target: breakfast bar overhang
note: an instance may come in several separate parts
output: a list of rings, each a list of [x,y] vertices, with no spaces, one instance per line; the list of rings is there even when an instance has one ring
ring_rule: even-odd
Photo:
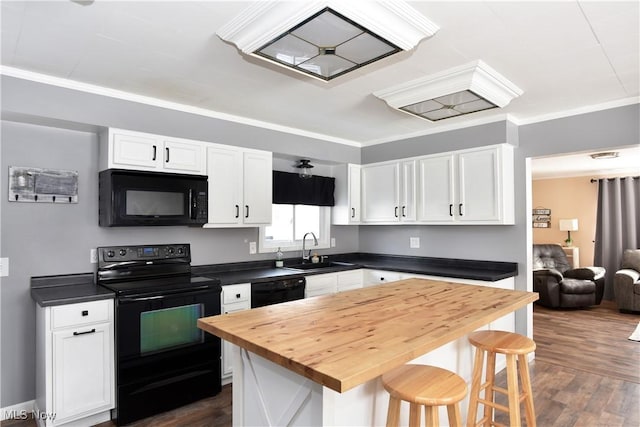
[[[476,329],[492,328],[492,323],[537,300],[536,293],[422,279],[407,279],[382,285],[301,300],[197,320],[200,328],[236,345],[233,368],[233,425],[367,426],[384,425],[388,399],[379,381],[380,375],[407,362],[433,364],[456,372],[469,382],[474,358],[465,336]]]

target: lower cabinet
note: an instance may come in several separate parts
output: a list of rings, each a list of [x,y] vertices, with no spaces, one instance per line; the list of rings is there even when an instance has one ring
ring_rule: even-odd
[[[222,287],[221,300],[221,313],[226,314],[251,309],[251,286],[249,282],[243,284],[227,285]],[[232,366],[233,364],[233,346],[229,341],[222,340],[222,385],[227,384],[231,382],[233,370]]]
[[[49,307],[37,306],[36,315],[36,418],[39,424],[44,426],[75,425],[93,425],[110,419],[110,410],[114,408],[115,396],[114,355],[114,302],[110,299]]]
[[[400,280],[407,277],[403,277],[403,273],[396,272],[390,271],[378,270],[364,269],[363,272],[364,282],[364,287],[373,286],[381,284],[395,281]]]
[[[335,293],[363,287],[363,283],[362,270],[352,270],[348,271],[322,274],[306,276],[305,297],[306,298],[322,295]]]

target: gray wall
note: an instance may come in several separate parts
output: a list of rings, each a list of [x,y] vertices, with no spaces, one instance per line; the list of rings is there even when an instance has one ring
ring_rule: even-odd
[[[308,157],[330,164],[336,162],[364,163],[506,142],[515,145],[516,226],[341,226],[332,228],[332,234],[337,235],[337,247],[322,253],[361,251],[518,262],[521,271],[515,286],[525,290],[526,236],[525,161],[527,157],[638,144],[638,105],[519,127],[505,121],[451,132],[409,139],[361,149],[201,116],[153,107],[2,76],[2,111],[4,117],[20,117],[39,122],[48,121],[64,127],[91,129],[108,126],[269,150],[287,157]],[[29,294],[29,277],[40,275],[92,272],[96,266],[89,263],[89,249],[103,245],[180,242],[192,243],[194,265],[272,258],[270,254],[248,256],[248,242],[257,240],[257,229],[193,229],[185,227],[108,229],[97,227],[97,138],[95,132],[71,130],[5,121],[1,126],[0,176],[5,177],[8,165],[71,169],[78,170],[80,179],[79,203],[75,205],[8,203],[6,183],[2,185],[0,208],[1,256],[11,258],[10,276],[2,279],[0,291],[1,355],[0,375],[2,379],[0,408],[34,399],[34,387],[34,305]],[[408,237],[421,236],[421,250],[409,250]],[[519,313],[518,322],[521,327],[525,322]]]

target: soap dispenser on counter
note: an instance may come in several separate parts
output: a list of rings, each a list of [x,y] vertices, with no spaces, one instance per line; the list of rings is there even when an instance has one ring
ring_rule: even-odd
[[[275,267],[280,268],[282,268],[284,265],[284,256],[280,249],[280,247],[279,246],[275,256]]]
[[[320,259],[317,253],[314,253],[312,257],[311,258],[311,262],[314,263],[319,263],[320,261]]]

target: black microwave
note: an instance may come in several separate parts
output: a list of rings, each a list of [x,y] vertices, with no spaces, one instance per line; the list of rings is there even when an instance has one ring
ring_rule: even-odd
[[[207,176],[169,173],[137,171],[118,169],[107,169],[99,173],[99,225],[104,227],[125,226],[162,226],[185,225],[201,225],[206,223],[208,218],[208,191]]]

